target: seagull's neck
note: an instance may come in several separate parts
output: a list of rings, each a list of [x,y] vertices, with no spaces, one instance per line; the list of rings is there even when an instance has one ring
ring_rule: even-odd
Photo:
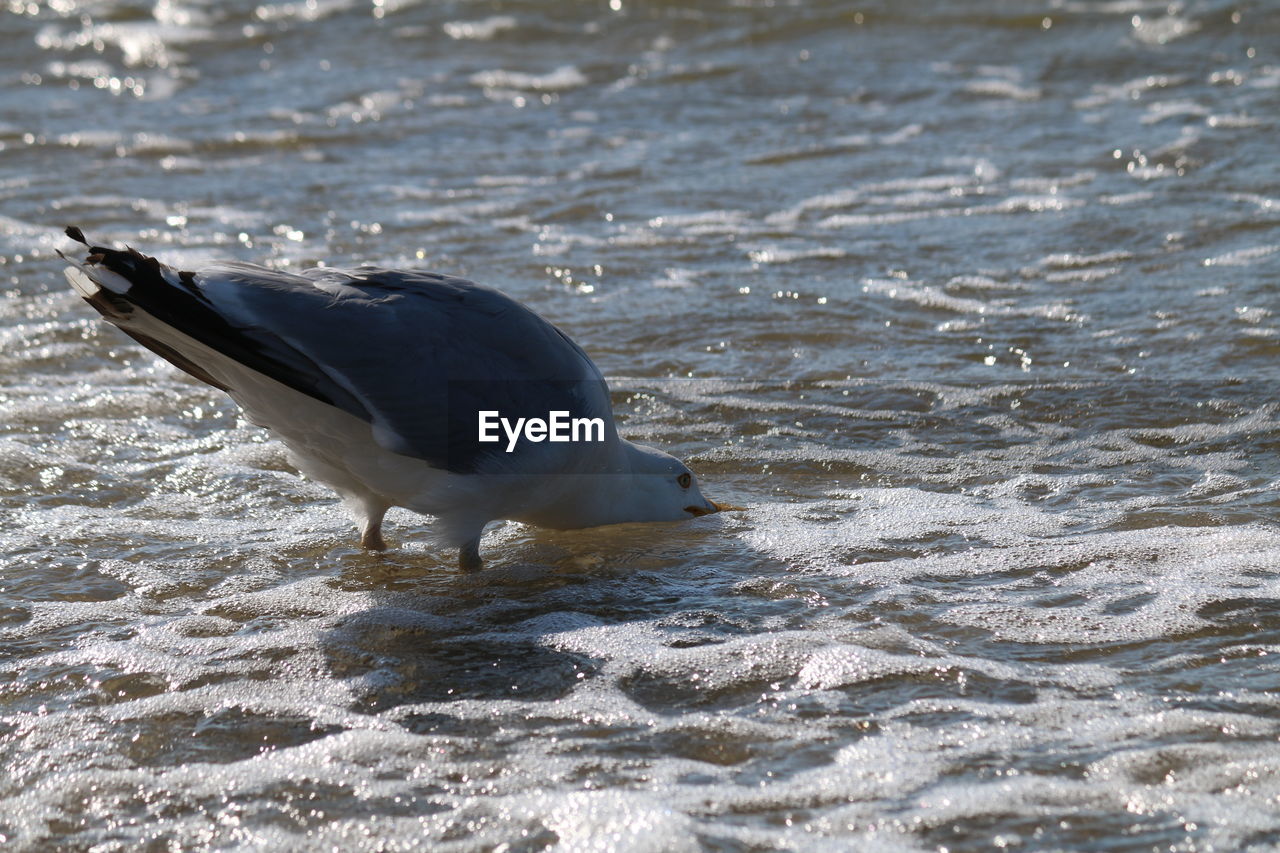
[[[646,450],[621,438],[603,459],[598,458],[592,472],[558,477],[559,500],[543,505],[536,514],[516,519],[555,529],[573,529],[619,523],[670,520],[656,513],[649,500],[644,478],[653,476],[649,471],[651,459]]]

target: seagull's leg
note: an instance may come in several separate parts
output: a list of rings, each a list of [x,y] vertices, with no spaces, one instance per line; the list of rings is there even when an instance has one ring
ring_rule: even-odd
[[[483,562],[480,556],[479,551],[480,537],[478,536],[461,546],[459,554],[459,569],[465,572],[472,572],[481,570],[483,567]]]
[[[381,525],[382,517],[367,519],[361,532],[361,546],[367,550],[382,551],[387,549],[387,545],[381,534]]]
[[[384,516],[389,507],[365,500],[360,507],[356,518],[362,519],[361,532],[361,546],[367,550],[382,551],[387,549],[387,545],[381,534],[381,527]]]

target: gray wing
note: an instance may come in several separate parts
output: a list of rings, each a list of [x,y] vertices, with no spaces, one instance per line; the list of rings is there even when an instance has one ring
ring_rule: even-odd
[[[225,263],[202,269],[182,283],[217,316],[197,338],[263,374],[370,422],[378,444],[391,451],[425,460],[432,466],[460,473],[507,468],[518,463],[528,473],[557,470],[567,446],[521,442],[516,453],[507,454],[505,440],[496,444],[478,442],[478,411],[493,410],[508,418],[546,417],[550,411],[568,411],[571,417],[602,418],[607,439],[616,434],[605,380],[582,349],[551,323],[501,292],[460,279],[424,272],[362,267],[354,270],[312,269],[299,276],[245,264]]]

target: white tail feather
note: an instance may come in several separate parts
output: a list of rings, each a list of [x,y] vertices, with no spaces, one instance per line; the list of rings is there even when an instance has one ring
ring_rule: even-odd
[[[65,276],[72,287],[81,297],[88,299],[93,297],[100,289],[99,285],[91,279],[79,266],[74,267],[67,267],[64,272]]]
[[[102,267],[89,267],[81,265],[76,265],[66,268],[65,273],[68,281],[78,294],[85,298],[92,298],[102,287],[118,294],[124,294],[131,288],[131,281],[112,271]]]

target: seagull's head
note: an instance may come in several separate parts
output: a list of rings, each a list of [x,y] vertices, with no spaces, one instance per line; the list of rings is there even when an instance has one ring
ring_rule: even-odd
[[[673,521],[687,519],[738,508],[720,504],[703,496],[697,478],[687,465],[669,454],[653,448],[628,443],[632,474],[625,499],[631,516],[627,521]]]

